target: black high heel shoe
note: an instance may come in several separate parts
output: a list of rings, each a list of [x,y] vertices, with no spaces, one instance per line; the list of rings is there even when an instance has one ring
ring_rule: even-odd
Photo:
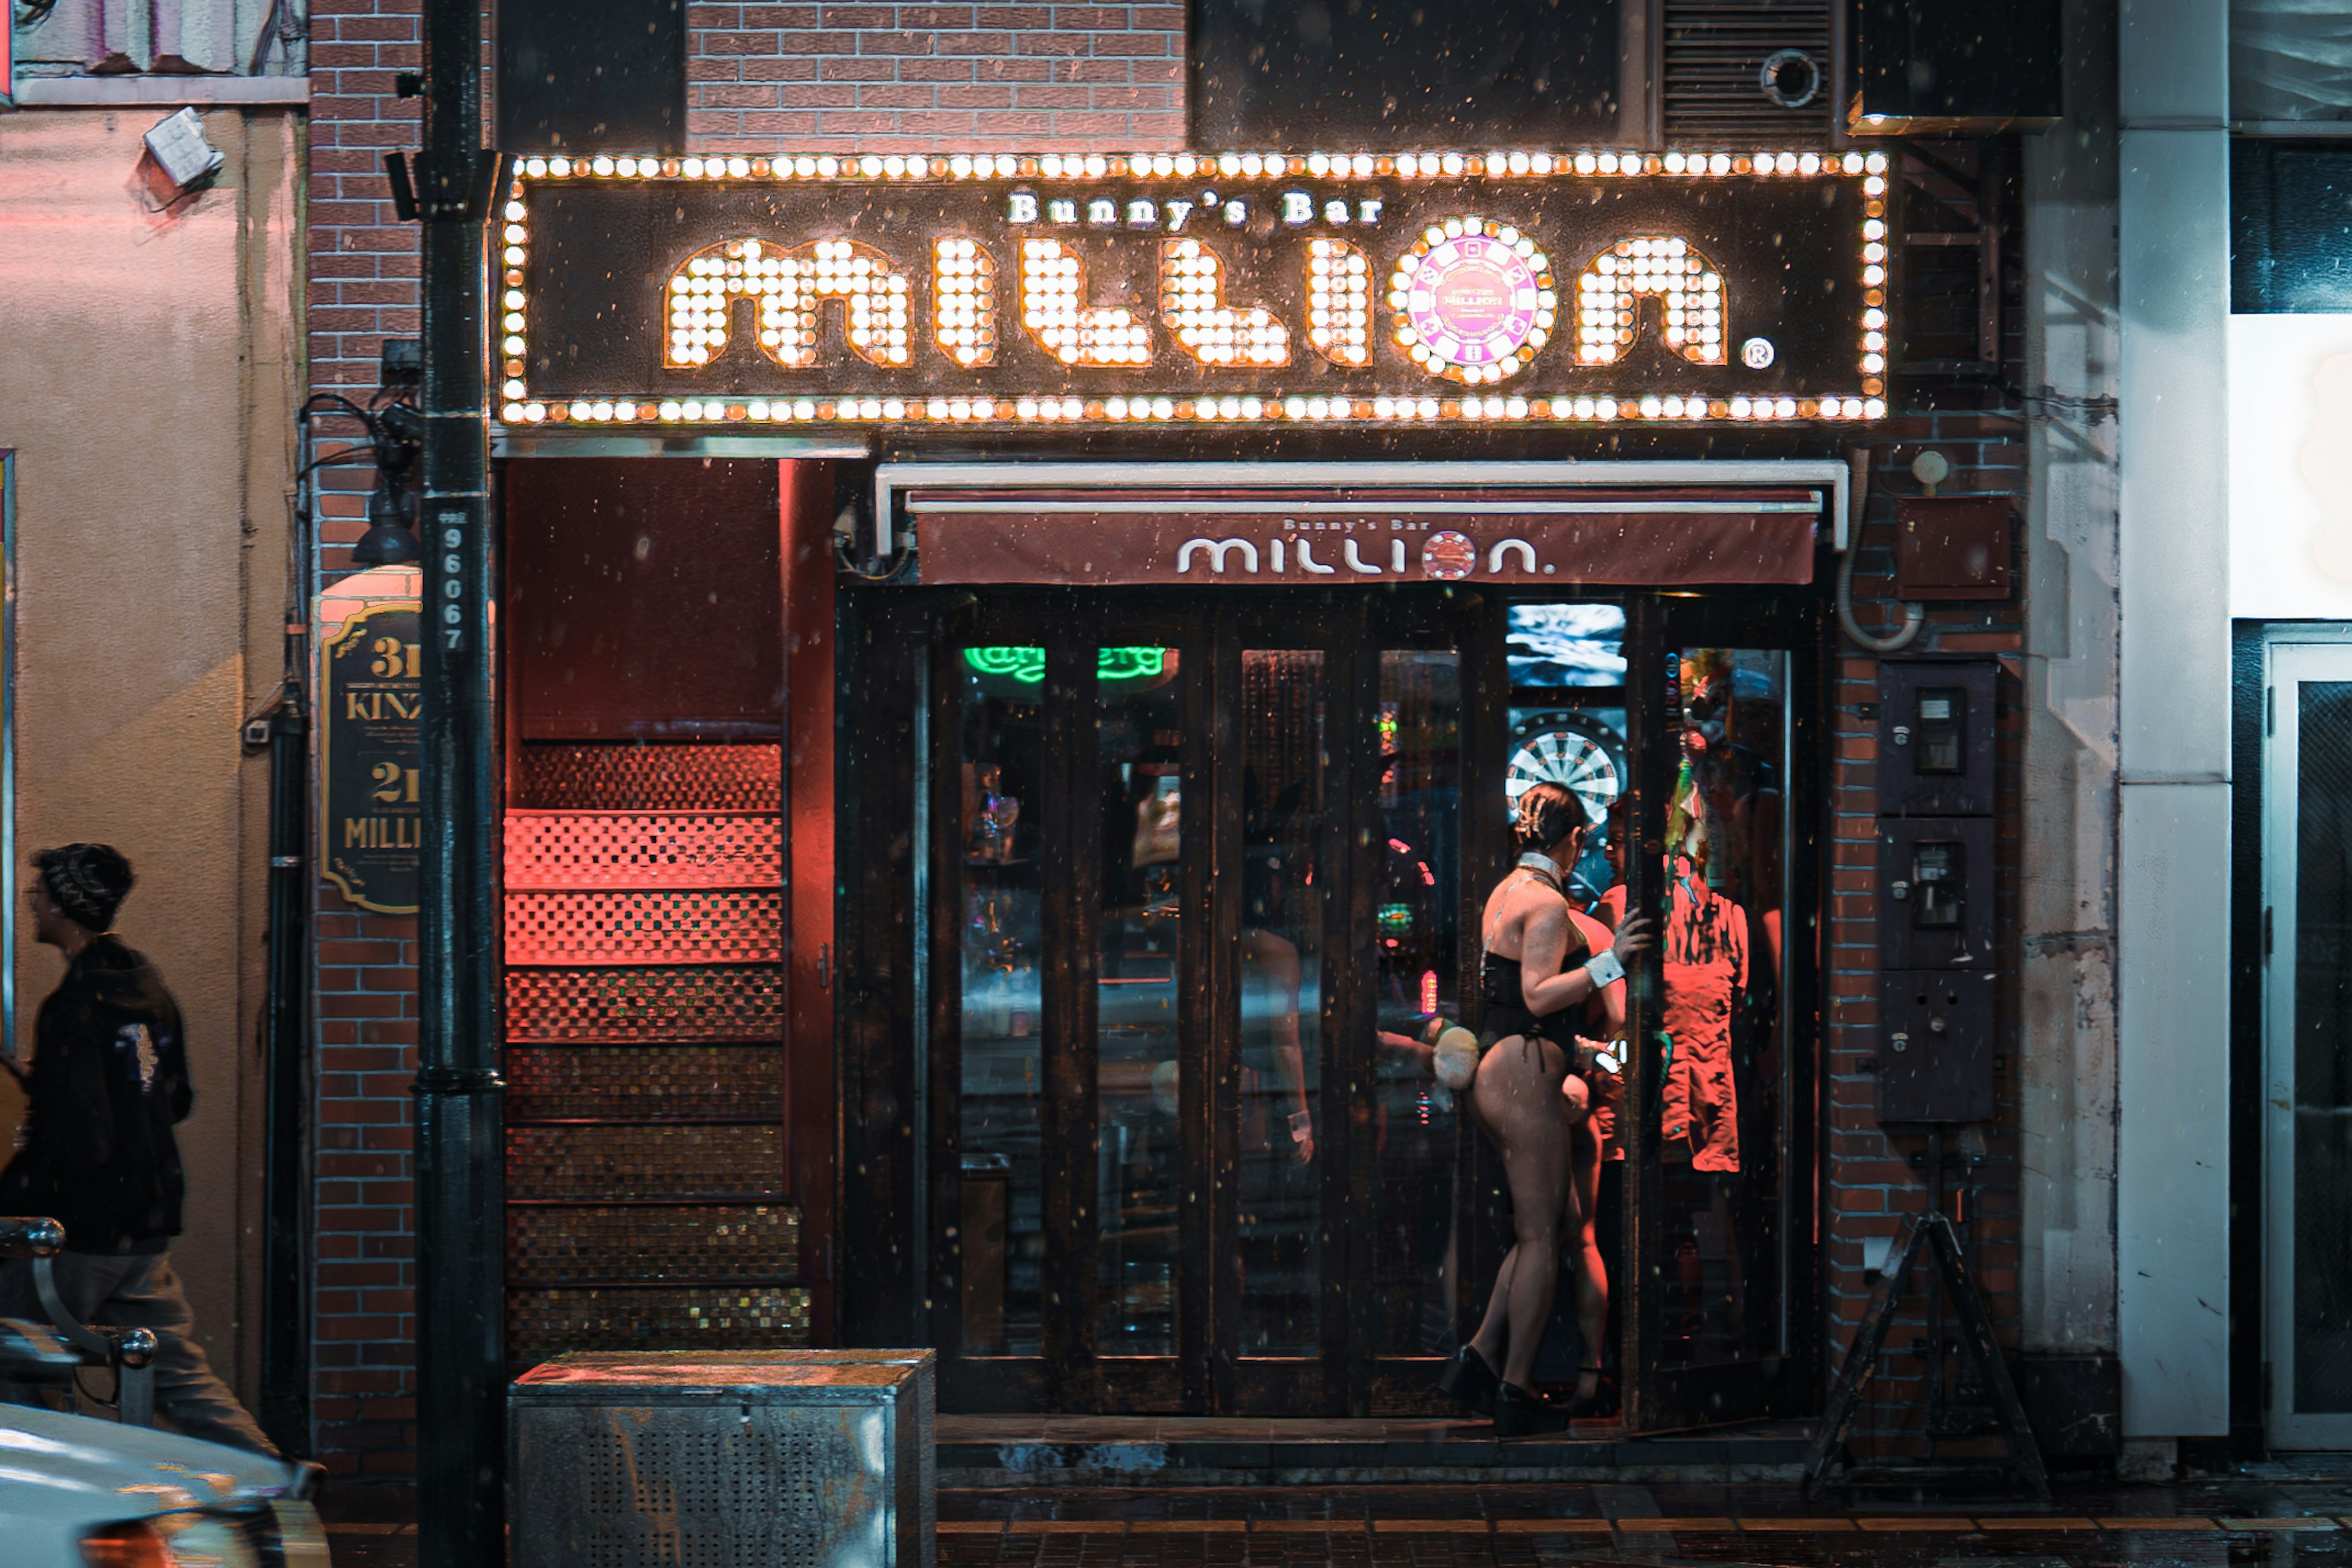
[[[1564,1432],[1568,1429],[1570,1417],[1569,1410],[1536,1394],[1507,1382],[1498,1382],[1493,1407],[1493,1430],[1496,1438],[1511,1438],[1538,1434]]]
[[[1449,1360],[1437,1384],[1439,1391],[1480,1415],[1493,1415],[1499,1380],[1496,1373],[1475,1347],[1465,1344]]]

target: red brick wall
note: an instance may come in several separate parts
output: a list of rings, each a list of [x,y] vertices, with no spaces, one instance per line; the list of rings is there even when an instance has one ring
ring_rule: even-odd
[[[697,2],[690,6],[688,132],[694,150],[898,151],[948,148],[1164,150],[1181,147],[1184,138],[1185,10],[1181,5],[786,5]]]
[[[1171,148],[1184,144],[1184,10],[1181,5],[824,5],[715,0],[690,8],[689,137],[693,149]],[[346,1475],[404,1472],[414,1443],[410,1081],[415,1069],[414,921],[330,911],[320,921],[316,1417],[320,1457]],[[418,67],[415,0],[315,0],[310,286],[311,384],[364,399],[375,385],[381,340],[417,333],[415,229],[394,223],[382,174],[382,153],[416,145],[416,105],[394,98],[394,71]],[[1837,661],[1833,842],[1824,1080],[1825,1305],[1834,1363],[1866,1306],[1864,1247],[1920,1202],[1911,1145],[1879,1132],[1869,1062],[1877,1053],[1873,767],[1875,659],[1848,652]],[[1886,496],[1911,488],[1901,466],[1927,444],[1953,461],[1956,487],[2022,492],[2021,429],[2012,418],[1924,411],[1901,428],[1907,444],[1880,448],[1885,469],[1857,577],[1865,626],[1893,626]],[[1984,1282],[2004,1325],[2018,1321],[2014,996],[2004,1011],[2001,1130],[1990,1139],[1971,1208]],[[1916,649],[2017,654],[2021,605],[1939,607]],[[362,527],[369,474],[354,466],[323,473],[321,571],[340,574]],[[2020,724],[2011,681],[2001,719],[2001,932],[2013,950]],[[1884,1387],[1899,1394],[1917,1366],[1895,1357]],[[1878,1442],[1900,1442],[1904,1422],[1877,1421]],[[343,909],[331,889],[320,890],[322,910]]]
[[[339,1475],[393,1477],[414,1468],[414,1237],[410,1084],[416,1068],[415,921],[351,910],[331,886],[320,885],[317,900],[317,1140],[314,1420],[318,1457]],[[383,174],[382,153],[417,145],[417,102],[394,97],[394,72],[419,68],[419,28],[415,0],[315,0],[310,11],[312,43],[311,163],[309,185],[309,347],[311,386],[366,402],[376,387],[382,340],[418,334],[416,230],[394,221]],[[364,466],[339,466],[320,472],[321,579],[350,570],[349,549],[362,531],[371,473]],[[321,423],[321,451],[359,432],[348,421]]]
[[[1905,1215],[1926,1208],[1925,1135],[1885,1133],[1878,1125],[1875,1065],[1880,1053],[1875,767],[1879,659],[1842,639],[1833,674],[1833,751],[1823,1100],[1827,1236],[1821,1258],[1832,1371],[1842,1361],[1869,1307],[1877,1277],[1864,1273]],[[2024,608],[2021,595],[2006,602],[1931,605],[1918,639],[1892,658],[1924,653],[1992,655],[2002,663],[1997,705],[1995,855],[1997,958],[1996,1096],[2000,1120],[1966,1159],[1956,1133],[1945,1137],[1947,1211],[1962,1219],[1979,1283],[2005,1344],[2014,1349],[2019,1321],[2018,1016],[2016,984],[2022,721],[2020,680]],[[1902,605],[1893,602],[1893,497],[1923,493],[1907,468],[1924,449],[1942,453],[1954,471],[1940,491],[2025,495],[2024,428],[2021,416],[1965,411],[1916,413],[1874,444],[1874,468],[1855,574],[1856,617],[1865,631],[1883,636],[1902,625]],[[1918,1452],[1919,1408],[1895,1408],[1920,1395],[1925,1365],[1908,1353],[1885,1357],[1852,1439],[1857,1454],[1898,1457]],[[1916,1288],[1888,1342],[1906,1347],[1927,1331]],[[2021,559],[2012,563],[2012,582],[2026,581]]]

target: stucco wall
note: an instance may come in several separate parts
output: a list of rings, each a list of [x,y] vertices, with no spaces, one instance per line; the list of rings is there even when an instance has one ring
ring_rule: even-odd
[[[261,996],[268,790],[265,760],[242,757],[238,724],[279,678],[299,342],[295,232],[299,125],[287,110],[205,110],[205,132],[228,158],[214,188],[168,206],[141,172],[142,133],[168,110],[31,110],[0,117],[0,438],[18,453],[17,835],[23,849],[79,838],[110,840],[132,858],[141,878],[118,929],[157,961],[184,1008],[197,1100],[180,1139],[190,1178],[185,1235],[176,1252],[205,1342],[251,1401],[257,1368],[262,1102],[255,1026]],[[22,1041],[62,964],[23,931],[15,953]],[[13,1127],[21,1104],[11,1085],[0,1101],[0,1127]]]

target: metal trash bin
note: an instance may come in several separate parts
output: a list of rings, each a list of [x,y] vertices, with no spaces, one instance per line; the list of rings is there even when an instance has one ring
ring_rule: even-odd
[[[509,1396],[510,1562],[520,1568],[932,1568],[935,1560],[934,1358],[930,1350],[813,1350],[734,1352],[571,1353],[536,1366],[511,1384]]]

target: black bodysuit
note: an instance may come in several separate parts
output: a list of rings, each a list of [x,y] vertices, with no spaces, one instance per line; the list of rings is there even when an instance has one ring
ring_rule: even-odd
[[[1565,1047],[1573,1047],[1580,1002],[1549,1015],[1537,1016],[1526,1007],[1522,962],[1490,952],[1484,958],[1483,974],[1485,1034],[1490,1041],[1516,1034],[1549,1040]],[[1570,943],[1559,973],[1565,973],[1588,963],[1591,952],[1583,933],[1571,918],[1569,923]]]

